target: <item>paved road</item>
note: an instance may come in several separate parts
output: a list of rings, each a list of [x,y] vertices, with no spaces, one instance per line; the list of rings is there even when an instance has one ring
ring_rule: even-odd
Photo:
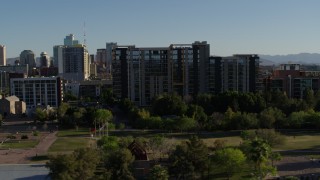
[[[42,164],[14,164],[6,165],[2,164],[4,165],[0,165],[0,179],[3,180],[50,180],[50,178],[48,176],[49,170]]]

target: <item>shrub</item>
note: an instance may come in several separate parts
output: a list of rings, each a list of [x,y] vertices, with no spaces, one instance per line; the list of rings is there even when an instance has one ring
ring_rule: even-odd
[[[125,129],[125,124],[124,123],[120,123],[118,124],[117,125],[117,129],[121,130]]]
[[[38,136],[39,135],[39,131],[33,131],[33,136]]]
[[[28,135],[21,135],[21,139],[28,139]]]
[[[8,135],[7,138],[12,139],[16,139],[16,136],[14,135]]]

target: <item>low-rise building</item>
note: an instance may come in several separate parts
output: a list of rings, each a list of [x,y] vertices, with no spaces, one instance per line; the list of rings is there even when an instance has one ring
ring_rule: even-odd
[[[10,96],[8,97],[4,97],[1,99],[0,100],[0,111],[1,115],[5,116],[13,114],[24,114],[26,111],[26,103],[20,100],[18,97],[14,96]]]
[[[38,78],[14,78],[10,80],[10,82],[11,90],[10,88],[11,95],[14,95],[26,102],[26,105],[28,109],[32,109],[38,106],[42,106],[46,107],[49,106],[54,107],[58,107],[61,103],[63,99],[63,92],[62,83],[60,77],[40,77]]]

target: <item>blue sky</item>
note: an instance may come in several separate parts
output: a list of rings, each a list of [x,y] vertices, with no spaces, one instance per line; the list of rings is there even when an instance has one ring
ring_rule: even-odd
[[[60,0],[2,0],[0,8],[0,44],[7,45],[7,57],[17,57],[23,49],[33,50],[38,57],[43,50],[52,56],[52,47],[63,43],[64,36],[72,32],[78,40],[83,41],[83,24],[86,23],[86,37],[90,54],[95,53],[97,48],[104,48],[106,42],[118,42],[118,44],[134,44],[139,47],[153,46],[160,47],[175,43],[191,43],[196,40],[209,42],[211,49],[211,54],[225,56],[239,53],[276,54],[290,54],[303,52],[320,53],[320,19],[320,0],[195,0]]]

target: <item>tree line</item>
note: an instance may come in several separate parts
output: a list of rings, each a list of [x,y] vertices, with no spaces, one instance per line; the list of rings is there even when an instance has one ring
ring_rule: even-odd
[[[220,130],[238,130],[264,128],[290,129],[303,128],[314,129],[320,126],[319,116],[320,104],[320,93],[315,93],[310,89],[306,90],[304,99],[289,99],[285,93],[279,91],[275,91],[264,93],[251,93],[227,92],[215,95],[209,94],[201,94],[193,98],[188,98],[184,99],[176,94],[163,94],[156,97],[150,107],[142,108],[137,108],[130,100],[125,99],[120,102],[119,106],[128,117],[130,125],[135,128],[146,129],[155,129],[178,130],[184,131],[193,130],[205,130],[209,131]]]
[[[241,176],[261,178],[275,173],[276,169],[273,165],[273,161],[280,160],[280,155],[271,151],[271,147],[281,142],[281,137],[273,130],[259,130],[255,131],[243,131],[242,135],[243,143],[237,147],[227,147],[224,141],[217,140],[210,146],[196,136],[191,136],[188,140],[179,141],[159,135],[148,138],[142,137],[138,137],[134,138],[130,136],[126,137],[102,136],[97,142],[97,146],[89,148],[75,150],[72,154],[50,156],[48,163],[46,165],[50,172],[49,174],[52,179],[82,179],[80,180],[93,179],[128,180],[135,179],[133,163],[135,159],[133,154],[128,148],[129,144],[134,141],[149,152],[149,157],[152,161],[149,172],[145,178],[152,180],[166,180],[170,178],[179,179],[203,179],[217,177],[223,177],[230,178],[236,175]]]

